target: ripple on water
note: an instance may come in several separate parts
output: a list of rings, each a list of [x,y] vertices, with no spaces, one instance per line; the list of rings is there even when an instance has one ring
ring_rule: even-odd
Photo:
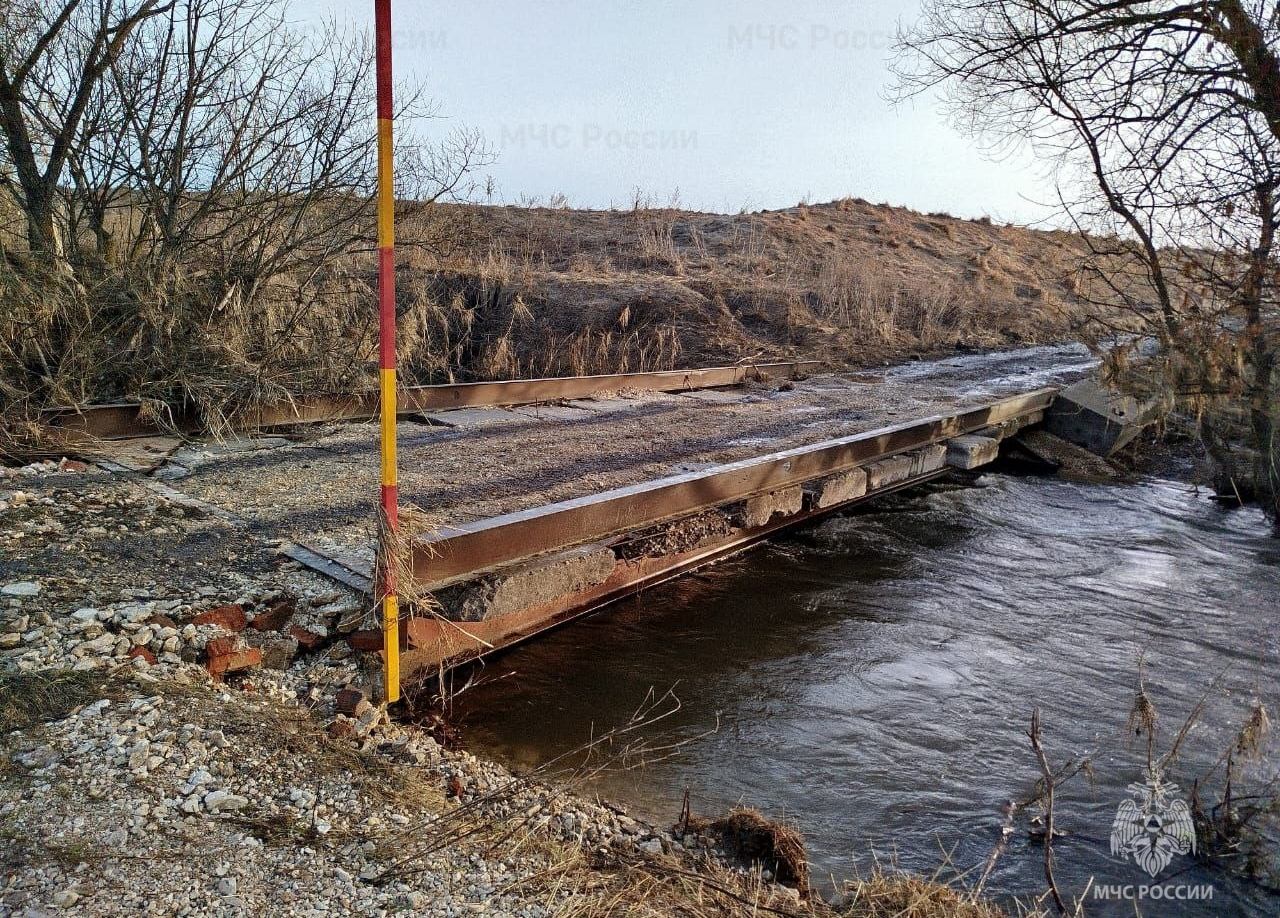
[[[1092,755],[1097,783],[1065,790],[1059,817],[1073,834],[1058,846],[1059,875],[1077,890],[1093,875],[1101,882],[1139,882],[1144,876],[1110,858],[1106,834],[1125,785],[1139,777],[1140,750],[1127,745],[1124,728],[1140,653],[1166,723],[1178,724],[1223,669],[1224,692],[1212,696],[1175,777],[1184,787],[1222,751],[1248,700],[1258,694],[1276,703],[1280,657],[1280,546],[1254,510],[1227,510],[1183,485],[1162,481],[1106,486],[984,475],[977,489],[896,495],[873,509],[835,518],[787,539],[652,591],[491,661],[491,670],[514,675],[469,691],[457,701],[470,740],[477,749],[529,765],[571,749],[599,729],[626,721],[651,687],[676,686],[682,709],[662,725],[665,737],[688,740],[677,754],[642,771],[605,775],[598,789],[661,821],[673,821],[687,782],[696,807],[708,812],[743,802],[793,818],[804,828],[818,875],[868,867],[872,849],[929,872],[949,849],[959,869],[982,865],[998,833],[1003,803],[1028,794],[1037,772],[1024,736],[1032,705],[1043,708],[1047,744],[1055,758]],[[998,895],[1028,895],[1042,888],[1039,852],[1018,835],[987,886]],[[1216,883],[1215,902],[1160,914],[1272,914],[1275,900],[1194,868],[1186,881]],[[1274,739],[1267,762],[1280,764]]]

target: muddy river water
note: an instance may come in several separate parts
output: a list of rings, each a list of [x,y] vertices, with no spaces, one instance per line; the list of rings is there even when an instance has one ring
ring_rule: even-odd
[[[880,860],[929,874],[944,864],[975,877],[999,837],[1006,802],[1029,794],[1039,771],[1025,735],[1034,705],[1042,709],[1045,746],[1055,762],[1086,755],[1093,761],[1093,781],[1080,777],[1062,790],[1056,820],[1066,834],[1055,846],[1063,891],[1079,895],[1089,882],[1137,896],[1140,885],[1163,888],[1137,904],[1144,915],[1280,915],[1280,899],[1259,886],[1177,854],[1154,881],[1128,858],[1111,853],[1112,822],[1128,785],[1143,778],[1144,748],[1127,740],[1126,723],[1142,655],[1166,746],[1189,711],[1221,675],[1169,776],[1185,799],[1193,781],[1223,753],[1255,698],[1280,706],[1280,546],[1257,511],[1225,509],[1185,484],[1162,481],[1101,485],[992,474],[973,488],[911,492],[836,518],[603,611],[489,661],[479,680],[456,701],[470,747],[527,769],[629,719],[648,693],[673,687],[681,708],[651,730],[653,743],[684,742],[672,754],[641,769],[607,771],[587,788],[667,825],[675,821],[686,785],[696,811],[712,814],[741,803],[794,822],[805,834],[815,877],[849,877]],[[1044,890],[1040,850],[1022,818],[985,888],[997,898],[1029,898]],[[1280,746],[1272,738],[1248,774],[1262,780],[1280,770]],[[1134,915],[1133,900],[1090,898],[1087,914]],[[1181,886],[1200,899],[1152,899]]]

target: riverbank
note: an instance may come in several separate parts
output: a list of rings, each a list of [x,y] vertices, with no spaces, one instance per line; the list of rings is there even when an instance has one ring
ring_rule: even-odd
[[[907,359],[1077,340],[1091,329],[1108,336],[1132,324],[1132,316],[1094,305],[1109,300],[1086,241],[1074,236],[849,200],[728,216],[649,206],[607,211],[455,205],[432,206],[400,221],[398,352],[402,381],[409,384],[658,370],[812,356],[843,366],[880,366]],[[322,393],[376,390],[376,322],[367,305],[375,296],[377,262],[365,253],[330,259],[322,270],[262,278],[248,300],[237,280],[190,269],[208,287],[165,298],[161,309],[125,265],[89,268],[80,285],[67,286],[23,260],[0,264],[0,279],[14,308],[0,319],[0,344],[12,357],[0,369],[0,447],[26,443],[28,422],[41,407],[144,399],[158,416],[180,411],[216,430],[236,412]],[[1134,283],[1118,268],[1106,283],[1127,287]]]
[[[797,914],[830,913],[823,901],[767,879],[766,864],[742,865],[714,836],[646,824],[617,807],[573,793],[574,767],[521,776],[460,750],[443,748],[423,730],[392,722],[357,691],[375,677],[337,636],[343,619],[361,611],[361,598],[277,556],[275,544],[130,481],[64,462],[0,480],[0,593],[0,834],[6,840],[0,897],[4,913],[34,917],[47,914],[320,915],[335,911],[382,915],[738,914],[747,905]],[[927,896],[962,914],[963,896],[916,881],[879,878],[861,890],[856,914],[880,914],[868,902]]]

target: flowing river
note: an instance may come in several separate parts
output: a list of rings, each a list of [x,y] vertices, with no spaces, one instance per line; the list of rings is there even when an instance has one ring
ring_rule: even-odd
[[[1276,712],[1280,649],[1280,547],[1258,511],[1224,508],[1187,485],[1159,480],[1105,486],[992,474],[972,488],[917,490],[839,517],[621,603],[493,659],[455,703],[468,746],[520,768],[534,767],[629,719],[648,693],[673,687],[681,708],[651,730],[653,743],[684,742],[669,755],[640,769],[606,771],[587,788],[667,826],[675,823],[686,785],[696,813],[715,814],[740,803],[786,819],[804,831],[815,878],[847,878],[880,862],[927,874],[965,872],[974,881],[1000,836],[1007,801],[1028,797],[1039,772],[1026,735],[1033,706],[1042,710],[1044,745],[1055,765],[1085,755],[1092,760],[1092,781],[1081,775],[1061,789],[1056,812],[1058,877],[1064,892],[1080,896],[1089,882],[1106,887],[1161,885],[1160,895],[1185,897],[1137,903],[1145,915],[1275,915],[1280,899],[1258,885],[1178,855],[1154,881],[1129,859],[1111,853],[1112,822],[1129,784],[1142,780],[1146,748],[1126,731],[1141,656],[1160,721],[1159,746],[1166,748],[1202,695],[1206,705],[1168,773],[1180,796],[1224,753],[1256,698]],[[997,899],[1028,899],[1045,890],[1041,852],[1023,817],[984,888]],[[1280,771],[1280,745],[1271,740],[1245,774],[1259,782]],[[1087,914],[1134,915],[1134,901],[1091,898]]]

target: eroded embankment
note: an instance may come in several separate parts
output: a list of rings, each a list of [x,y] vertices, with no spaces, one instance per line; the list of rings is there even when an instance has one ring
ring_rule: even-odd
[[[373,451],[370,428],[363,425],[233,450],[219,445],[133,444],[139,454],[161,461],[169,493],[141,474],[106,474],[72,464],[5,478],[0,485],[0,588],[0,684],[4,756],[0,829],[9,839],[0,901],[13,913],[67,906],[95,913],[252,914],[269,907],[283,914],[320,914],[345,901],[363,915],[399,909],[422,914],[733,913],[746,902],[797,911],[826,908],[783,887],[722,868],[723,843],[708,831],[677,834],[572,794],[583,768],[578,758],[523,778],[460,751],[443,748],[424,731],[394,723],[350,688],[377,678],[340,636],[370,613],[364,597],[279,557],[279,541],[301,531],[359,538]],[[682,397],[608,419],[556,421],[520,413],[477,429],[426,427],[415,474],[446,507],[484,514],[690,463],[761,449],[758,438],[819,440],[835,427],[868,424],[989,392],[976,366],[958,361],[927,383],[845,379],[711,401]],[[1010,387],[1040,382],[1045,366],[1027,353],[1004,361]],[[636,725],[620,724],[624,731],[586,767],[644,748]],[[217,498],[233,510],[185,501],[182,492]],[[617,459],[630,446],[641,458],[630,463]],[[1086,360],[1077,352],[1058,367]]]
[[[71,470],[6,479],[0,503],[5,522],[0,569],[0,834],[8,841],[0,865],[0,903],[8,914],[35,916],[66,909],[68,914],[323,915],[338,909],[361,915],[411,915],[739,914],[742,908],[768,907],[789,914],[831,914],[826,904],[766,878],[797,879],[767,855],[745,870],[723,866],[731,850],[712,823],[676,832],[632,818],[619,808],[574,795],[577,782],[619,758],[619,746],[643,757],[642,723],[627,723],[583,765],[581,756],[523,777],[462,751],[443,748],[425,731],[396,723],[347,688],[369,678],[344,642],[330,640],[343,618],[363,611],[362,598],[275,556],[274,546],[223,522],[176,506],[136,482]],[[898,905],[923,893],[959,907],[961,896],[908,878],[877,877],[862,889],[863,900]],[[253,664],[220,672],[223,648]]]

